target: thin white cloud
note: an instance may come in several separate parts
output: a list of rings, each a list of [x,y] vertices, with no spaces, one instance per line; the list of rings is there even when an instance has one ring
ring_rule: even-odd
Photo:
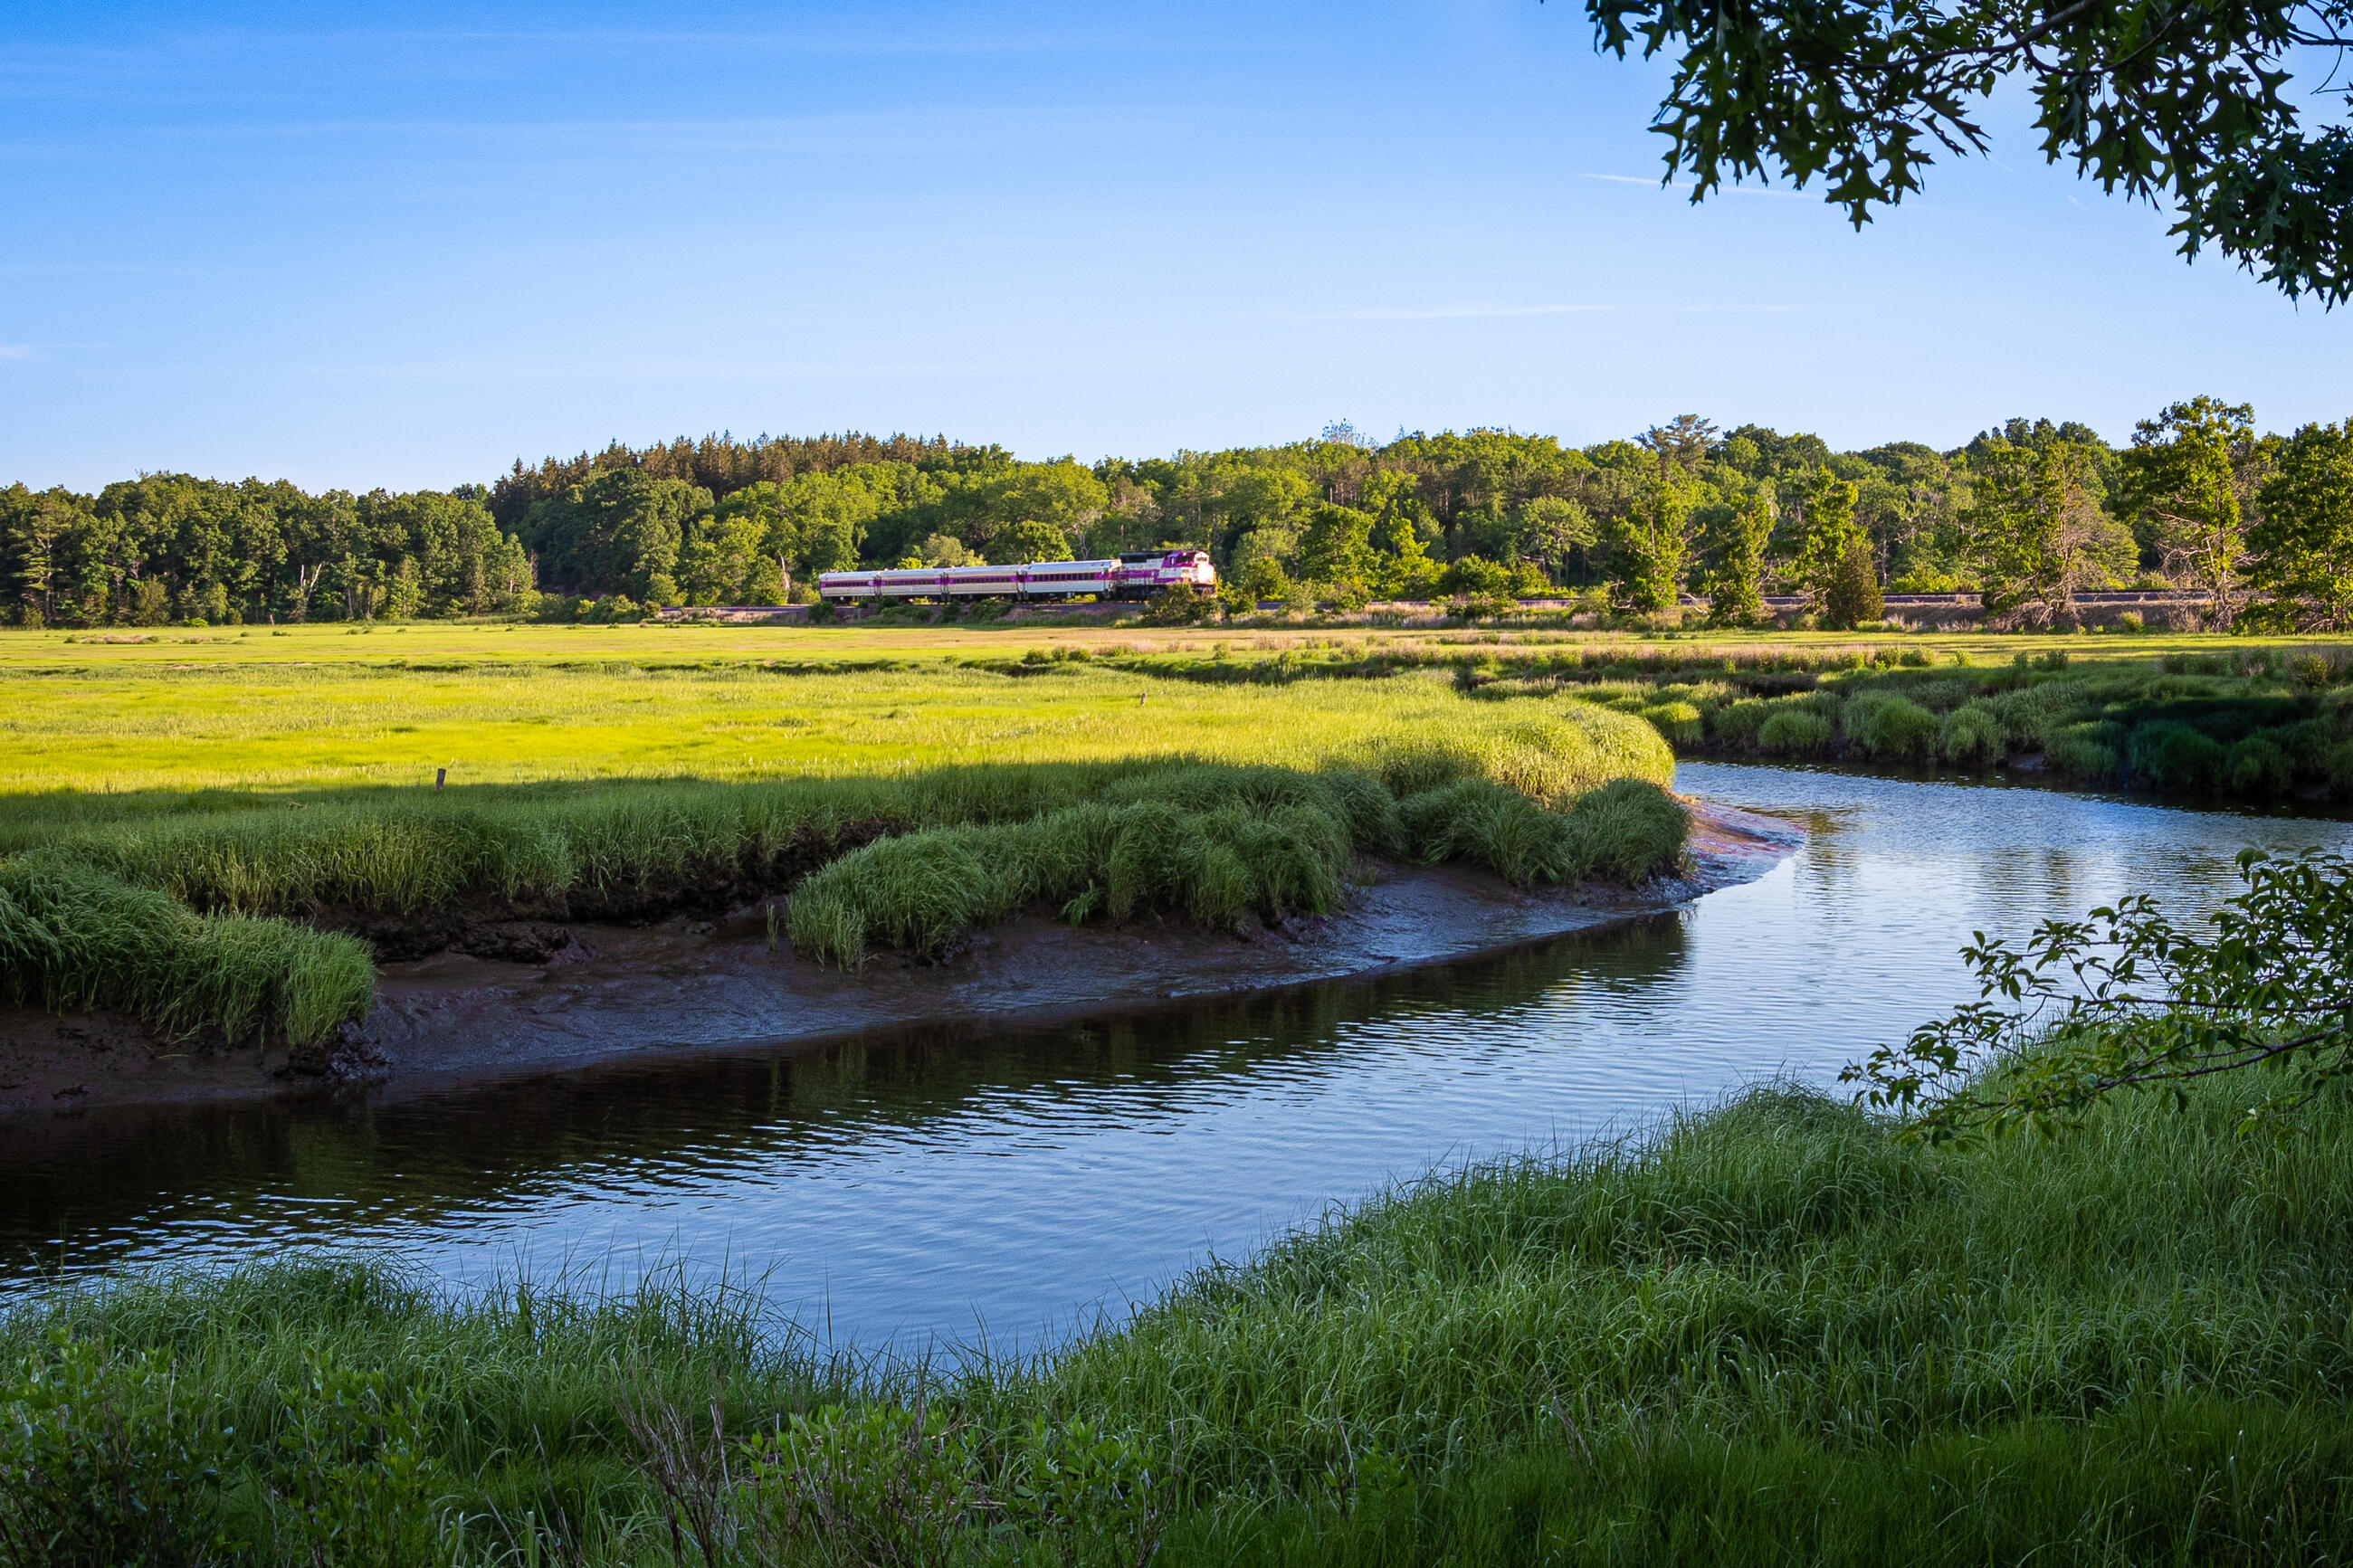
[[[50,358],[53,351],[102,351],[110,349],[112,345],[101,342],[58,342],[26,343],[0,342],[0,360],[14,361],[46,360]]]
[[[1687,195],[1693,187],[1687,183],[1675,183],[1654,177],[1642,177],[1585,172],[1571,172],[1570,177],[1596,182],[1638,185]],[[1811,194],[1794,190],[1780,190],[1732,184],[1719,185],[1713,194],[1725,196],[1737,195],[1755,196],[1786,200],[1813,200]]]
[[[327,379],[388,382],[501,383],[777,382],[850,380],[889,381],[1000,376],[1096,374],[1135,370],[1218,369],[1246,361],[1196,356],[1144,360],[1127,358],[1051,361],[865,362],[851,363],[575,359],[446,360],[397,363],[288,363],[272,367],[274,374]],[[237,368],[185,364],[172,373],[206,378]]]
[[[1294,321],[1399,321],[1450,320],[1556,316],[1604,312],[1619,309],[1610,305],[1465,303],[1426,307],[1375,307],[1346,310],[1314,312],[1272,311],[1261,313],[1262,319]]]
[[[161,122],[125,127],[120,133],[124,141],[195,143],[281,142],[393,136],[419,140],[595,150],[607,154],[617,144],[649,152],[807,151],[813,142],[853,137],[871,148],[876,136],[893,132],[941,136],[1067,135],[1076,129],[1163,122],[1177,107],[1152,102],[1114,105],[1055,105],[995,111],[923,105],[802,115],[643,120],[322,120],[222,124]],[[0,156],[56,159],[86,150],[65,142],[0,142]]]
[[[69,274],[114,275],[192,278],[216,277],[223,274],[190,268],[111,263],[63,261],[0,262],[0,274]]]
[[[1403,307],[1376,307],[1337,311],[1267,311],[1255,313],[1253,319],[1300,321],[1401,321],[1563,316],[1609,313],[1651,313],[1681,314],[1728,312],[1773,314],[1793,311],[1800,307],[1758,303],[1717,303],[1662,305],[1577,304],[1487,304],[1448,305],[1427,308]]]

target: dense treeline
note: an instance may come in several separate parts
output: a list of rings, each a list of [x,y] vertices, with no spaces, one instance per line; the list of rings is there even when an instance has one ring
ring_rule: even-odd
[[[1725,432],[1693,415],[1585,449],[1499,429],[1405,435],[1378,445],[1342,424],[1302,443],[1142,459],[1019,461],[1002,449],[915,437],[726,437],[582,454],[445,493],[308,496],[290,484],[152,476],[82,494],[0,490],[0,599],[26,624],[391,616],[533,611],[545,593],[641,604],[765,604],[807,596],[815,574],[856,565],[1026,561],[1181,544],[1209,550],[1233,597],[1354,605],[1375,597],[1494,599],[1588,589],[1627,613],[1658,612],[1696,595],[1718,625],[1761,620],[1765,593],[1801,593],[1822,625],[1848,626],[1877,617],[1882,591],[1978,593],[1990,614],[2037,626],[2070,624],[2079,591],[2130,585],[2196,587],[2209,596],[2213,625],[2343,626],[2353,620],[2353,421],[2258,437],[2251,409],[2202,397],[2170,406],[2115,448],[2081,424],[2015,419],[1950,452],[1911,442],[1838,454],[1819,438],[1746,425]]]
[[[177,475],[152,475],[110,485],[94,497],[56,489],[35,493],[20,484],[0,492],[0,596],[21,624],[152,625],[190,620],[216,624],[272,619],[407,617],[493,613],[535,607],[530,558],[516,537],[497,528],[479,491],[308,495],[287,481],[231,483]]]

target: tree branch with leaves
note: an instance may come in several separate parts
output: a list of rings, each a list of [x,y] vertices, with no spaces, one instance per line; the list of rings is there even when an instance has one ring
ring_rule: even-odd
[[[2172,209],[2181,253],[2193,258],[2210,245],[2291,296],[2312,293],[2332,306],[2353,295],[2353,134],[2338,124],[2307,129],[2288,91],[2295,51],[2342,52],[2353,44],[2353,0],[1587,0],[1599,50],[1672,58],[1675,70],[1652,123],[1670,142],[1667,179],[1688,174],[1696,203],[1730,180],[1786,176],[1801,189],[1818,175],[1857,227],[1921,187],[1921,174],[1940,155],[1984,153],[1990,142],[1978,117],[1999,85],[2019,79],[2030,92],[2043,154],[2116,193]],[[2345,96],[2344,75],[2329,71],[2314,96]]]
[[[2332,1081],[2353,1072],[2353,863],[2319,849],[2284,858],[2249,849],[2237,861],[2243,888],[2216,910],[2203,931],[2178,926],[2145,894],[2092,910],[2087,920],[2043,921],[2020,948],[1978,932],[1962,954],[1978,979],[1979,998],[1917,1028],[1903,1044],[1882,1047],[1841,1074],[1865,1103],[1907,1115],[1914,1133],[1934,1141],[2030,1127],[2047,1134],[2078,1123],[2111,1093],[2150,1089],[2182,1099],[2192,1081],[2263,1068],[2272,1072],[2245,1100],[2248,1126],[2276,1122]]]

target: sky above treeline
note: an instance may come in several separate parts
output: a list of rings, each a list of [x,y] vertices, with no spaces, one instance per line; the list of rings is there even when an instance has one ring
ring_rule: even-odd
[[[514,459],[682,435],[908,430],[1086,459],[1301,439],[1340,418],[1372,435],[1492,424],[1590,444],[1684,413],[1816,432],[1840,448],[1911,438],[1950,447],[2011,415],[2081,419],[2116,441],[2167,401],[2204,392],[2253,404],[2267,428],[2353,416],[2353,310],[2293,303],[2211,255],[2189,267],[2173,254],[2165,218],[2046,166],[2013,108],[1995,106],[1993,157],[1941,165],[1925,194],[1857,235],[1816,191],[1735,191],[1697,208],[1658,184],[1662,141],[1646,130],[1664,71],[1597,57],[1580,5],[1525,0],[1348,5],[825,4],[763,7],[16,4],[0,16],[0,480],[89,487],[145,469],[396,489],[488,479]]]

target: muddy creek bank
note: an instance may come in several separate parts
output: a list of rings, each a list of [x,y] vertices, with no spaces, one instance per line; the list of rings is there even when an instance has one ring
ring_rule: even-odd
[[[1687,874],[1634,889],[1514,889],[1483,870],[1364,862],[1345,910],[1230,934],[1156,920],[1076,928],[1034,914],[978,933],[938,963],[888,953],[850,973],[800,959],[770,921],[766,900],[706,920],[685,914],[641,926],[551,921],[470,921],[456,948],[381,966],[375,1011],[328,1047],[291,1057],[282,1049],[203,1049],[158,1040],[134,1019],[0,1008],[0,1112],[40,1115],[114,1104],[166,1103],[354,1090],[389,1099],[512,1075],[559,1071],[617,1059],[821,1043],[881,1026],[1145,1013],[1173,1000],[1242,994],[1453,961],[1656,913],[1763,874],[1797,847],[1803,834],[1786,820],[1695,802]]]

